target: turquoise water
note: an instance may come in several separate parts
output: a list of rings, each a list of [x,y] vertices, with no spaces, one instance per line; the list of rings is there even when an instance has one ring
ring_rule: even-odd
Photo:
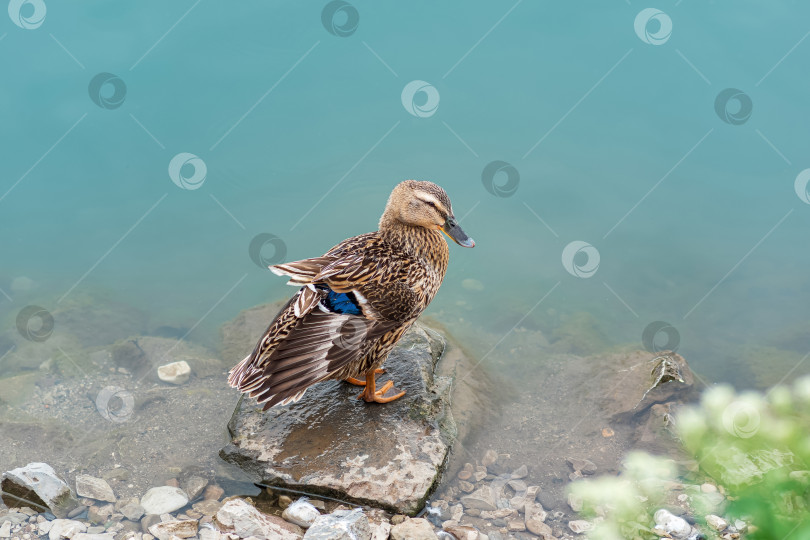
[[[641,346],[647,324],[664,320],[677,331],[680,351],[706,379],[759,387],[750,370],[752,347],[771,347],[800,358],[810,349],[806,244],[810,207],[800,172],[807,168],[810,46],[806,25],[810,7],[794,2],[661,2],[652,12],[639,2],[378,3],[158,1],[58,3],[29,1],[0,22],[0,64],[3,68],[0,179],[0,310],[11,332],[17,312],[32,302],[52,311],[75,295],[98,291],[147,311],[152,329],[165,325],[191,329],[188,340],[214,344],[218,326],[245,308],[291,294],[284,281],[256,265],[254,258],[290,260],[316,256],[344,238],[374,229],[391,187],[405,178],[430,179],[445,187],[476,249],[451,248],[451,264],[444,286],[429,312],[480,350],[508,354],[510,330],[517,325],[550,332],[570,315],[589,312],[611,344]],[[773,367],[773,380],[808,371],[791,360]],[[250,242],[264,232],[280,239],[257,251]],[[493,161],[504,161],[489,181],[481,175]],[[11,282],[22,275],[34,281],[31,290]],[[653,349],[671,335],[658,333]],[[422,90],[403,97],[405,87]]]

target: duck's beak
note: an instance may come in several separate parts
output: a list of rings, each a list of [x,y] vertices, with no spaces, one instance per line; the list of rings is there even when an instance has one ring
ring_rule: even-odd
[[[466,235],[457,222],[454,216],[450,215],[441,230],[462,247],[471,248],[475,246],[474,240]]]

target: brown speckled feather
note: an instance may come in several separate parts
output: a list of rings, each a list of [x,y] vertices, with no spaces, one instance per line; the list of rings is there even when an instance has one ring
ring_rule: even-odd
[[[432,300],[441,285],[448,263],[448,246],[439,230],[399,223],[386,223],[385,213],[378,231],[361,235],[345,240],[320,257],[281,264],[271,267],[276,274],[290,276],[289,284],[301,287],[271,323],[251,354],[231,370],[228,383],[269,406],[299,399],[309,385],[323,380],[359,377],[369,369],[379,367],[400,338]],[[361,315],[329,312],[324,303],[327,292],[324,286],[337,293],[352,293],[362,311]],[[419,182],[436,188],[432,194],[450,209],[450,202],[442,189],[428,182]]]

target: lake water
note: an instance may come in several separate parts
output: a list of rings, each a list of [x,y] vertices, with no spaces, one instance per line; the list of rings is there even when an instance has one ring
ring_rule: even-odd
[[[570,320],[583,321],[582,332],[598,333],[606,347],[660,348],[676,346],[703,380],[760,388],[810,371],[810,315],[807,243],[810,215],[808,142],[810,40],[806,23],[810,7],[796,2],[663,2],[655,6],[631,1],[560,3],[524,1],[488,4],[333,2],[85,2],[80,4],[13,0],[0,26],[0,64],[3,68],[0,179],[0,331],[15,334],[22,309],[33,304],[53,313],[77,299],[102,297],[144,311],[148,330],[172,326],[187,341],[213,347],[219,326],[250,306],[284,298],[294,291],[259,264],[317,256],[346,237],[373,230],[393,185],[407,178],[432,180],[445,188],[476,247],[470,250],[453,245],[445,284],[427,312],[475,352],[485,369],[493,359],[507,357],[514,328],[536,329],[550,336]],[[527,364],[544,362],[540,354],[518,360]]]

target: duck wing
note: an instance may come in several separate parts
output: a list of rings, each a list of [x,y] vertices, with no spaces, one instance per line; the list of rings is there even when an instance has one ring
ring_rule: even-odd
[[[359,363],[375,340],[398,326],[396,322],[366,317],[353,294],[335,292],[322,283],[303,286],[285,306],[269,326],[250,355],[232,369],[229,375],[229,384],[257,399],[266,409],[280,403],[285,404],[300,399],[310,385],[331,378],[334,374],[352,363]]]

